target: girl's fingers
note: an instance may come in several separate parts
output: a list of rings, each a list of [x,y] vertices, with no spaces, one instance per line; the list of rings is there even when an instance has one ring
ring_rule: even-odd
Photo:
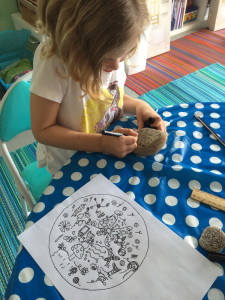
[[[113,131],[121,133],[127,136],[132,136],[137,137],[138,135],[138,133],[132,129],[126,128],[117,128],[117,129]]]

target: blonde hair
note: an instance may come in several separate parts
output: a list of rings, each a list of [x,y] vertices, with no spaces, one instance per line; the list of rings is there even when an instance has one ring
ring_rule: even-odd
[[[149,20],[148,15],[148,10],[146,4],[146,0],[38,0],[38,20],[37,25],[40,31],[48,37],[48,42],[43,52],[46,57],[53,55],[58,55],[65,65],[68,71],[68,75],[79,82],[83,91],[96,99],[99,97],[101,82],[101,73],[103,60],[106,54],[111,51],[121,47],[135,35],[137,36],[137,45],[139,40],[140,36]]]

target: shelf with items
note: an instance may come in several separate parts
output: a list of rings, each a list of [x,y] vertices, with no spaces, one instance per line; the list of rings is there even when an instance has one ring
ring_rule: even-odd
[[[190,33],[198,30],[202,28],[208,28],[208,0],[191,0],[193,1],[185,0],[172,0],[171,5],[172,12],[171,17],[172,17],[171,24],[171,28],[174,28],[170,33],[171,40],[181,37]],[[177,5],[178,2],[182,3],[182,5]],[[178,11],[177,13],[176,8]]]

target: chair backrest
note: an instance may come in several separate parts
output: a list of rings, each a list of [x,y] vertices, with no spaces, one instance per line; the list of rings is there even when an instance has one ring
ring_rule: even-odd
[[[17,135],[22,132],[31,129],[30,112],[30,82],[28,81],[20,80],[14,84],[7,92],[3,98],[1,102],[0,119],[0,139],[5,142],[9,141]]]

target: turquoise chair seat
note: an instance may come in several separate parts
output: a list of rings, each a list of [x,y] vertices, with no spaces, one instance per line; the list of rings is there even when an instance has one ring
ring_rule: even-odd
[[[52,178],[52,174],[48,172],[46,168],[38,168],[36,160],[25,167],[21,175],[10,154],[8,147],[8,142],[11,142],[19,133],[26,133],[26,131],[31,130],[30,109],[30,80],[33,72],[29,72],[15,82],[7,91],[0,103],[0,148],[4,159],[10,171],[20,195],[21,205],[25,215],[27,216],[41,196],[45,189],[49,184]]]
[[[35,200],[38,201],[41,196],[46,188],[46,185],[48,185],[52,179],[52,174],[48,172],[46,168],[45,167],[41,168],[38,168],[37,163],[37,161],[33,162],[27,166],[26,166],[22,172],[21,176],[31,192]]]

